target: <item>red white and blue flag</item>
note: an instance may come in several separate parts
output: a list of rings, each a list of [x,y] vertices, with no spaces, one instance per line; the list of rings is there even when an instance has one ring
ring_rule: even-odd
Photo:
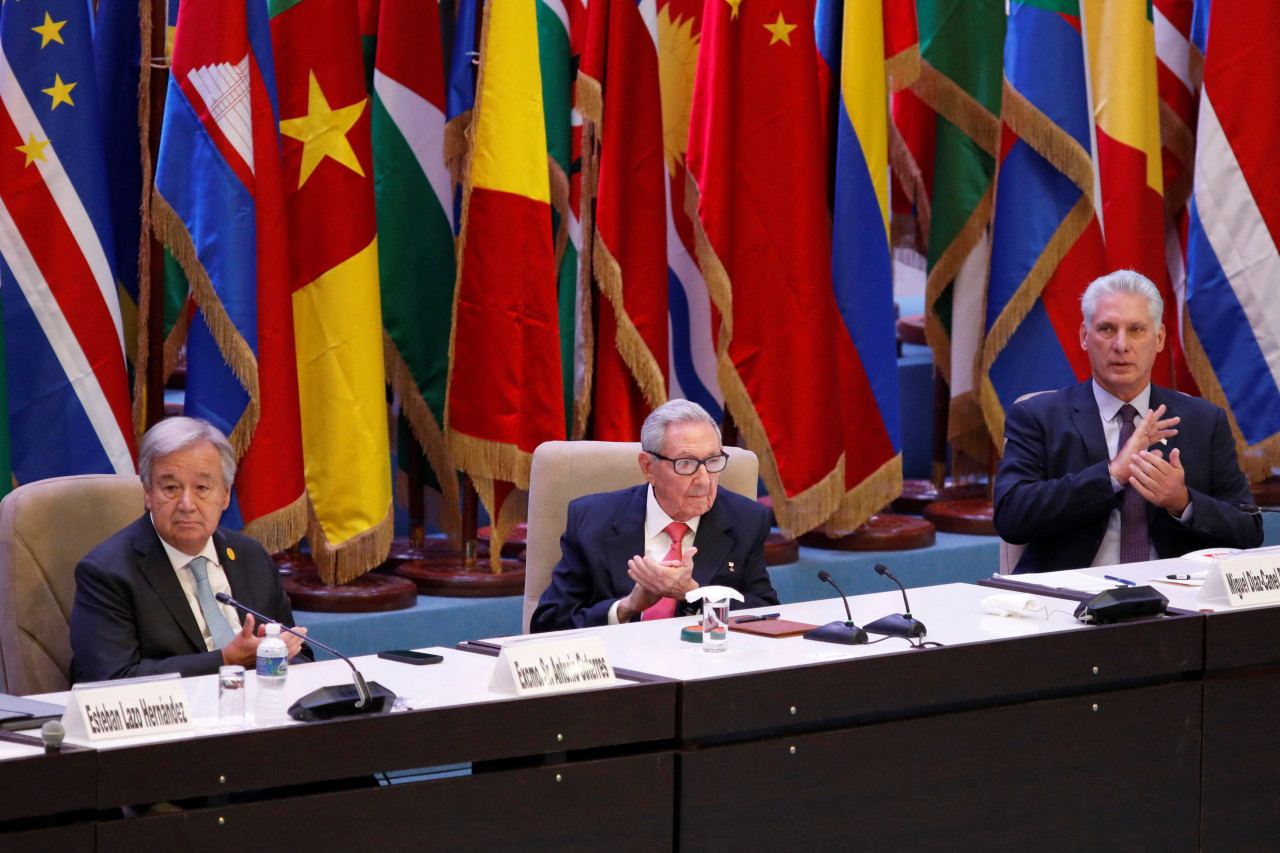
[[[234,526],[237,508],[246,530],[271,549],[289,546],[301,536],[305,519],[297,372],[294,351],[275,78],[266,5],[256,0],[183,0],[179,13],[156,175],[153,205],[155,226],[188,277],[196,310],[188,333],[185,414],[206,419],[227,434],[241,459],[233,506],[225,521]]]
[[[1231,3],[1200,0],[1191,36],[1206,58],[1199,107],[1193,196],[1190,205],[1187,262],[1186,308],[1193,335],[1187,335],[1188,360],[1204,396],[1228,408],[1242,448],[1241,464],[1254,479],[1267,475],[1280,457],[1280,301],[1276,297],[1276,284],[1280,279],[1280,183],[1275,180],[1273,147],[1280,125],[1274,106],[1280,102],[1280,57],[1261,37],[1280,31],[1280,6],[1272,0],[1235,0]]]
[[[134,472],[133,435],[107,190],[89,5],[82,0],[44,0],[0,5],[0,265],[13,470],[18,482],[76,473]]]

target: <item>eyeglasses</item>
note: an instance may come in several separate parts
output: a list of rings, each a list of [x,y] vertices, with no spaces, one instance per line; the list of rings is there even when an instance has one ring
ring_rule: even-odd
[[[700,466],[705,466],[708,473],[714,474],[723,471],[727,464],[728,454],[722,451],[704,459],[698,459],[689,457],[671,458],[652,451],[647,451],[652,457],[672,463],[675,473],[684,476],[691,476],[695,474]]]

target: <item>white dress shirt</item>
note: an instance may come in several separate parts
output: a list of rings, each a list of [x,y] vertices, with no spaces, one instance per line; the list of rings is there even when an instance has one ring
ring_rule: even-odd
[[[161,543],[177,576],[204,639],[208,651],[214,650],[214,642],[197,597],[197,581],[189,564],[194,557],[179,551],[161,538]],[[218,561],[218,554],[210,537],[199,555],[208,559],[207,576],[215,597],[220,592],[232,596],[232,591],[225,572]],[[235,608],[229,605],[219,604],[221,610],[226,617],[233,631],[239,632],[242,626]]]
[[[674,520],[659,506],[650,483],[647,487],[644,551],[644,555],[660,562],[665,558],[673,544],[665,529]],[[694,517],[685,522],[690,527],[683,540],[682,551],[693,544],[701,517]],[[617,612],[620,600],[615,600],[609,611],[607,624],[614,625],[619,624]]]

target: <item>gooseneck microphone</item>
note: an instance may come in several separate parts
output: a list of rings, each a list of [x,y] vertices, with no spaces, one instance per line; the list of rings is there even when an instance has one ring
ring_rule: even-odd
[[[828,572],[824,571],[818,572],[818,578],[821,582],[829,584],[840,594],[846,611],[847,622],[834,621],[804,633],[803,638],[826,642],[844,644],[863,644],[868,642],[867,633],[853,622],[847,598],[835,583]]]
[[[1237,508],[1246,513],[1252,515],[1259,515],[1263,513],[1280,513],[1280,508],[1274,507],[1261,507],[1257,505],[1244,503],[1246,504],[1236,504]]]
[[[289,708],[289,714],[292,718],[304,721],[322,720],[364,713],[381,713],[389,710],[396,695],[376,682],[370,687],[349,657],[321,642],[281,623],[281,630],[325,650],[344,661],[351,668],[354,684],[321,688],[301,698]],[[219,592],[214,596],[217,601],[253,615],[264,623],[278,621],[241,603],[224,593]]]
[[[926,635],[926,629],[923,623],[913,618],[911,614],[904,585],[882,564],[877,564],[874,568],[877,573],[892,580],[901,590],[904,602],[904,613],[886,616],[867,625],[866,631],[883,635],[910,638],[922,637]]]

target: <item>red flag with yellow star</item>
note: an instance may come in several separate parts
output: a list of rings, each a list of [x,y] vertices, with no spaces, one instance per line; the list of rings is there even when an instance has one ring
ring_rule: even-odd
[[[385,398],[369,104],[366,89],[356,0],[270,0],[271,28],[276,66],[292,267],[292,286],[306,483],[312,509],[307,536],[324,581],[343,584],[384,561],[392,534],[391,494]]]
[[[825,94],[820,84],[812,0],[786,0],[765,4],[729,0],[706,3],[702,25],[702,45],[693,98],[688,156],[689,171],[698,188],[699,262],[722,321],[717,342],[719,382],[728,408],[751,449],[757,452],[780,526],[797,534],[813,528],[837,509],[844,491],[844,434],[837,394],[840,387],[834,323],[839,317],[832,286],[830,213],[827,205],[828,147],[821,131]]]

